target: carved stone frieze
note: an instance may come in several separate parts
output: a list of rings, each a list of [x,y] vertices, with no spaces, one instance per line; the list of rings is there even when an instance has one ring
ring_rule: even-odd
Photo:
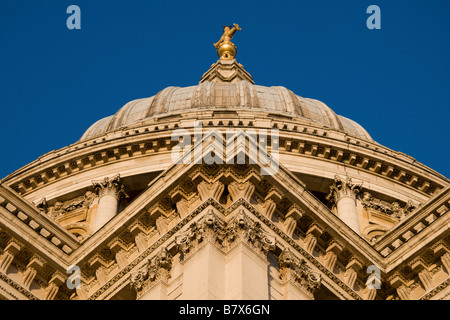
[[[330,187],[330,191],[327,197],[327,199],[334,203],[338,202],[342,197],[349,197],[356,198],[359,194],[361,190],[362,183],[354,183],[351,178],[347,176],[343,178],[337,175],[335,175],[334,181]]]
[[[159,280],[166,281],[170,280],[170,271],[172,267],[172,257],[166,248],[162,248],[160,252],[153,258],[148,260],[146,264],[140,268],[137,272],[130,274],[130,282],[131,286],[137,293],[139,295],[151,288],[154,283]]]

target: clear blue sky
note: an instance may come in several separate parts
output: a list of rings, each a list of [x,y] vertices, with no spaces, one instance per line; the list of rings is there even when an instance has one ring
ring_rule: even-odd
[[[253,77],[257,85],[283,85],[300,96],[322,100],[338,114],[351,118],[364,126],[376,141],[392,149],[405,153],[450,178],[449,118],[450,114],[450,0],[394,0],[242,1],[215,1],[73,0],[35,1],[0,0],[0,90],[2,153],[0,160],[0,179],[44,154],[76,142],[90,125],[99,119],[113,114],[128,101],[151,96],[168,86],[188,86],[197,84],[201,76],[217,58],[212,42],[219,40],[223,26],[238,22],[242,28],[232,41],[238,46],[237,59]],[[73,3],[81,8],[81,30],[67,30],[67,7]],[[368,30],[366,8],[373,3],[381,8],[381,30]]]

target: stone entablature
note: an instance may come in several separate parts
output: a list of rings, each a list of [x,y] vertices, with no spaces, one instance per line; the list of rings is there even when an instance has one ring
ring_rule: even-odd
[[[448,214],[450,206],[450,187],[447,187],[440,193],[434,197],[433,201],[422,205],[409,219],[404,219],[401,224],[397,225],[374,245],[375,250],[376,249],[385,257],[392,255],[407,242],[411,242],[414,241],[416,236],[425,231],[435,231],[438,226],[439,225],[445,229],[449,218]],[[435,226],[434,230],[429,228],[432,224]]]
[[[264,214],[262,214],[257,211],[251,206],[248,205],[247,202],[242,199],[229,208],[229,210],[235,210],[233,206],[245,205],[248,210],[252,210],[253,214],[254,214],[258,215],[259,219],[263,219],[264,222],[270,224],[270,229],[275,230],[273,229],[281,228],[279,235],[278,233],[278,237],[279,236],[283,235],[283,237],[287,237],[288,240],[289,236],[285,235],[285,231],[281,231],[282,230],[287,230],[285,222],[281,221],[279,224],[279,227],[276,226],[264,217]],[[319,237],[320,235],[320,228],[317,228],[317,225],[311,225],[310,230],[312,231],[308,231],[308,238],[303,241],[306,241],[305,245],[311,252],[314,251],[314,247],[316,246],[317,240],[317,238],[315,242],[314,240],[316,236]],[[164,231],[162,234],[170,234],[171,227],[170,226],[178,220],[176,220],[172,219],[172,221],[170,225],[165,224],[166,226]],[[347,288],[344,281],[338,280],[340,278],[336,278],[338,277],[332,275],[332,273],[328,273],[334,280],[339,282],[342,287],[343,285],[346,289]],[[302,249],[300,245],[295,245],[293,241],[292,244],[296,246],[296,250],[302,250],[302,253],[303,251],[305,255],[308,255],[308,253]],[[209,202],[209,205],[216,203],[218,205],[215,201],[211,203],[212,199],[213,198],[209,198],[211,199],[206,201]],[[215,207],[219,210],[223,210],[220,205]],[[194,173],[190,176],[196,176],[198,177],[200,175]],[[285,201],[281,201],[280,204],[283,208],[283,205]],[[279,219],[282,217],[277,214],[277,218],[275,219]],[[202,176],[205,177],[209,175],[204,173]],[[214,193],[214,189],[210,189],[212,193],[213,195]],[[321,266],[322,270],[326,271],[326,268],[322,267]],[[262,191],[258,190],[260,191],[254,191],[259,193]],[[352,292],[349,288],[345,290],[350,290],[349,292]],[[268,198],[267,201],[271,200],[272,199]],[[275,214],[274,216],[272,212],[273,218],[275,218]],[[180,194],[180,191],[178,191],[177,194]],[[361,283],[365,283],[362,280]],[[354,295],[355,298],[358,295]],[[234,199],[236,200],[234,201],[238,200],[240,199]],[[196,208],[200,208],[202,207],[198,207]],[[281,199],[277,200],[280,201]],[[196,237],[193,238],[196,239]],[[319,242],[321,242],[320,239]],[[317,262],[314,263],[317,264]],[[313,231],[316,230],[318,231]]]

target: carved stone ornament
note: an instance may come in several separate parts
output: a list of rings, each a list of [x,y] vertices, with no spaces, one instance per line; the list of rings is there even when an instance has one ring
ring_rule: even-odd
[[[280,269],[280,280],[292,280],[298,284],[307,291],[312,294],[320,288],[321,282],[321,274],[313,272],[304,259],[300,259],[294,256],[294,254],[288,249],[284,249],[278,258],[279,265]]]
[[[238,213],[230,222],[226,223],[222,220],[210,209],[206,215],[201,220],[192,222],[184,232],[175,238],[176,243],[180,251],[186,256],[202,243],[208,240],[214,243],[223,249],[228,249],[240,239],[245,242],[251,245],[261,253],[266,254],[270,251],[275,249],[276,242],[275,237],[271,236],[262,229],[261,224],[250,219],[241,208]]]
[[[130,281],[131,287],[135,289],[138,295],[151,288],[151,287],[157,280],[168,281],[170,278],[170,271],[172,267],[172,257],[166,248],[162,248],[161,252],[151,259],[148,260],[147,263],[136,272],[130,275]]]
[[[48,206],[45,200],[45,198],[37,205],[40,210],[48,214],[51,218],[55,219],[62,215],[76,210],[80,208],[88,208],[92,203],[96,197],[95,193],[88,191],[83,195],[70,200],[62,202],[58,201],[52,206]]]
[[[244,210],[241,209],[235,217],[230,222],[227,227],[227,237],[228,241],[233,241],[238,238],[248,242],[258,249],[263,253],[266,254],[270,251],[274,250],[276,245],[276,239],[264,231],[260,223],[252,220],[245,214]]]
[[[330,191],[326,199],[333,201],[332,202],[336,203],[343,197],[351,197],[355,199],[359,194],[361,190],[362,183],[354,183],[351,178],[347,176],[343,178],[337,175],[336,174],[333,183],[330,187]]]

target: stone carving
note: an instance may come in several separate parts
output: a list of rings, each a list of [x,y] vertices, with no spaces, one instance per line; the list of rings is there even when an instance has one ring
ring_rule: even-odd
[[[280,270],[280,279],[285,280],[292,280],[299,284],[305,290],[312,294],[320,288],[321,282],[321,275],[312,271],[311,267],[309,267],[304,259],[300,259],[295,256],[287,247],[279,256],[278,259]]]
[[[333,183],[330,187],[330,192],[327,196],[327,200],[331,200],[332,202],[337,203],[341,198],[346,196],[356,198],[359,194],[361,190],[362,183],[354,183],[350,177],[346,176],[345,179],[337,175],[336,174]]]
[[[178,235],[175,239],[176,243],[181,252],[185,255],[190,252],[195,243],[196,244],[197,244],[203,241],[203,237],[204,231],[202,228],[201,224],[197,222],[192,222],[184,233],[179,236]]]
[[[206,215],[199,221],[195,221],[190,224],[187,230],[180,235],[175,238],[176,243],[178,246],[181,252],[185,255],[192,251],[194,247],[207,240],[209,240],[220,245],[222,248],[224,245],[224,240],[226,240],[226,228],[225,224],[222,220],[218,218],[212,209],[209,209]]]
[[[220,59],[227,60],[232,60],[236,56],[237,50],[235,45],[231,41],[235,33],[241,29],[237,23],[233,27],[229,26],[223,26],[223,33],[221,37],[217,43],[214,43],[215,48],[217,49],[217,53]]]
[[[41,201],[38,207],[42,211],[46,212],[50,217],[54,219],[62,215],[76,210],[80,208],[88,208],[92,203],[96,197],[95,193],[88,191],[83,195],[70,200],[62,202],[58,201],[52,206],[46,206],[45,208],[46,203],[45,198]]]
[[[275,238],[266,233],[262,228],[260,223],[252,220],[248,217],[242,208],[229,223],[226,223],[217,216],[211,208],[206,215],[199,221],[195,221],[190,224],[186,231],[175,238],[176,243],[180,251],[185,255],[193,251],[195,247],[206,240],[208,240],[218,245],[222,248],[227,249],[239,239],[250,244],[260,252],[266,254],[270,251],[275,249]]]
[[[111,178],[107,177],[100,181],[92,181],[95,192],[100,198],[105,195],[112,195],[116,197],[119,199],[123,197],[128,199],[128,196],[125,191],[124,188],[125,188],[121,181],[120,175],[118,174]]]
[[[397,201],[390,203],[386,201],[373,197],[369,192],[364,192],[361,198],[361,203],[365,209],[367,208],[391,215],[396,218],[402,219],[417,208],[421,204],[416,204],[409,200],[407,202],[403,207]]]
[[[158,280],[168,281],[170,278],[170,271],[172,267],[172,257],[166,248],[162,248],[161,252],[151,259],[148,260],[147,263],[136,272],[130,275],[130,283],[132,288],[135,289],[138,295],[151,288],[152,285]]]

